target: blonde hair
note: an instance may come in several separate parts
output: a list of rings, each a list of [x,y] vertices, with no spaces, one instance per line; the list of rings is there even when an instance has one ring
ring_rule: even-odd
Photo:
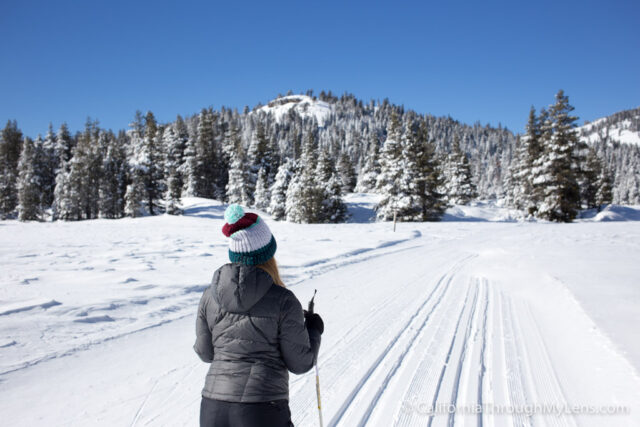
[[[280,276],[277,264],[274,256],[267,261],[263,263],[256,266],[262,269],[268,273],[276,284],[283,287],[286,287]]]

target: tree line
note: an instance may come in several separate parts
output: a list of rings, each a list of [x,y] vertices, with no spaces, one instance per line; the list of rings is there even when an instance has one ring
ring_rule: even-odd
[[[152,112],[136,114],[128,129],[115,132],[101,128],[97,122],[88,119],[84,130],[72,135],[64,123],[56,133],[50,125],[47,135],[33,139],[23,136],[15,121],[9,121],[0,135],[0,216],[24,220],[114,218],[162,213],[180,214],[180,198],[187,196],[207,197],[266,210],[276,218],[299,222],[343,222],[347,216],[343,195],[354,190],[380,193],[382,197],[376,213],[380,220],[390,219],[394,214],[402,221],[438,220],[449,204],[464,204],[477,198],[495,198],[538,217],[562,221],[572,220],[580,207],[595,207],[612,201],[632,203],[639,201],[637,176],[640,152],[625,144],[597,143],[590,146],[580,143],[568,99],[560,91],[554,105],[536,115],[532,109],[526,135],[518,137],[505,128],[462,124],[448,117],[421,115],[385,100],[366,104],[347,94],[340,97],[322,91],[317,98],[310,90],[306,95],[279,97],[277,106],[301,100],[326,102],[332,109],[320,125],[314,115],[291,109],[281,118],[259,105],[252,110],[204,109],[198,114],[164,124],[158,123]]]

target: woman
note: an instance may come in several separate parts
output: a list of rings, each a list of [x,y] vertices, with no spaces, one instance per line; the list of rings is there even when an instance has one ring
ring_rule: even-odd
[[[323,322],[319,315],[303,311],[301,304],[292,292],[286,289],[280,277],[275,259],[276,242],[265,222],[255,213],[245,213],[239,205],[231,205],[225,212],[226,223],[222,230],[230,242],[229,255],[231,262],[220,267],[214,274],[212,283],[204,292],[200,301],[196,324],[196,339],[194,350],[204,362],[211,363],[202,392],[200,426],[292,426],[288,401],[288,371],[299,374],[309,371],[315,364],[324,327]]]

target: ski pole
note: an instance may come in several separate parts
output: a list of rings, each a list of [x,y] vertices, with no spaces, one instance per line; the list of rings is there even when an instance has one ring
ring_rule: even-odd
[[[317,360],[316,358],[315,368],[316,390],[317,400],[319,415],[319,419],[320,427],[323,427],[323,422],[321,404],[320,384],[319,381],[319,370],[317,364]],[[308,307],[308,313],[314,313],[314,300],[317,290],[316,289],[312,298],[309,302]]]

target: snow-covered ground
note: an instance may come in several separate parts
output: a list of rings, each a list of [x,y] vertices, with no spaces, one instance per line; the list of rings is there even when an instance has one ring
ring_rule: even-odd
[[[607,137],[611,140],[632,145],[640,145],[640,132],[635,131],[637,123],[640,118],[636,116],[633,120],[629,119],[623,120],[616,123],[608,128],[604,128],[599,131],[595,128],[603,124],[607,117],[601,118],[577,128],[582,140],[588,143],[592,143],[598,141],[603,137]]]
[[[278,98],[269,102],[268,105],[261,107],[259,111],[269,114],[273,114],[277,122],[280,122],[292,109],[303,118],[310,117],[314,117],[320,127],[323,127],[327,118],[332,112],[332,105],[326,102],[318,100],[306,95],[291,95]]]
[[[395,234],[390,223],[368,223],[374,197],[352,194],[348,199],[353,217],[348,225],[300,225],[267,220],[279,244],[277,255],[287,284],[304,304],[317,288],[316,308],[326,322],[319,362],[325,425],[377,425],[542,425],[631,426],[640,424],[640,280],[640,221],[599,222],[595,214],[573,225],[523,222],[513,213],[487,203],[449,209],[443,223],[399,223]],[[225,206],[205,199],[187,199],[187,215],[62,223],[0,222],[0,412],[3,425],[197,425],[201,387],[208,367],[192,351],[197,303],[214,270],[227,260],[227,245],[220,231]],[[291,408],[296,425],[317,426],[314,375],[291,376]],[[516,409],[514,415],[445,413],[431,418],[426,410],[433,404],[494,405],[494,411]],[[578,405],[582,414],[541,415],[545,405]],[[612,405],[628,407],[628,414],[598,415],[583,413]],[[633,219],[640,209],[610,207],[619,219]],[[521,412],[533,409],[539,413],[530,417]]]

